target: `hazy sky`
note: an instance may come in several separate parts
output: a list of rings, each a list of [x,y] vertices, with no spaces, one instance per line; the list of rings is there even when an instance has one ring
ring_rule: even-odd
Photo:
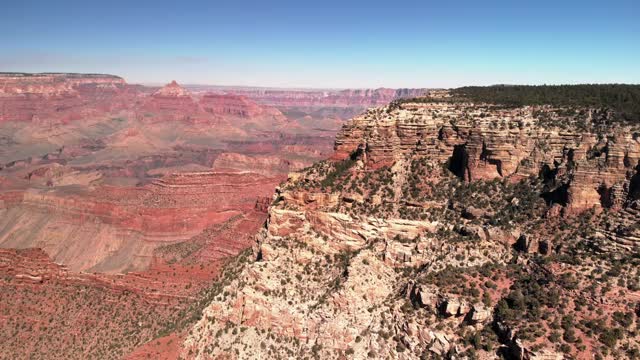
[[[5,1],[0,10],[0,71],[55,72],[95,72],[121,75],[133,83],[163,83],[174,79],[182,83],[301,87],[449,87],[473,84],[517,83],[531,84],[615,82],[640,83],[640,0],[588,0],[430,1],[332,1],[252,1],[242,0],[218,1],[54,0],[40,1]]]

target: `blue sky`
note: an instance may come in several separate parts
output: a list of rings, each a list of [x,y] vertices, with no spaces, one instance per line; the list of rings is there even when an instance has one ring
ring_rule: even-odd
[[[24,71],[97,72],[121,75],[133,83],[163,83],[174,79],[182,83],[296,87],[448,87],[502,83],[538,84],[547,83],[640,83],[640,0],[471,1],[360,1],[200,1],[130,0],[38,1],[22,0],[4,3],[0,15],[0,71]]]

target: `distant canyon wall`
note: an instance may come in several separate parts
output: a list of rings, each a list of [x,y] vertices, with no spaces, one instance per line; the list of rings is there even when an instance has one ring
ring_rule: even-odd
[[[368,89],[355,89],[333,90],[311,89],[286,89],[217,87],[197,86],[188,87],[196,91],[216,91],[221,93],[241,95],[251,99],[262,104],[274,106],[299,107],[366,107],[383,106],[394,100],[402,98],[410,98],[424,95],[429,90],[425,89],[392,89],[388,88]]]

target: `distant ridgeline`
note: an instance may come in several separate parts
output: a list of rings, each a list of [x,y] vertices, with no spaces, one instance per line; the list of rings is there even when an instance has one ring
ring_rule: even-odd
[[[77,78],[110,78],[121,79],[121,77],[115,75],[94,73],[69,73],[55,72],[35,73],[13,72],[0,72],[0,77],[8,77],[12,78],[17,77],[22,77],[26,78],[33,77],[54,76],[56,77]]]
[[[511,107],[517,107],[531,105],[549,105],[561,107],[572,107],[581,108],[585,107],[609,109],[615,112],[621,120],[640,124],[640,85],[612,84],[588,85],[546,85],[534,86],[512,85],[500,85],[483,87],[475,86],[457,88],[450,91],[451,97],[439,99],[429,98],[430,97],[401,100],[398,102],[452,101],[450,102],[467,101],[478,103],[489,103]]]

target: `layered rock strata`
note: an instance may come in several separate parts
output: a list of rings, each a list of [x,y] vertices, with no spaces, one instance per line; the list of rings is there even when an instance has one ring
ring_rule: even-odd
[[[586,127],[597,116],[606,116],[590,110],[583,112],[575,111],[569,116],[559,115],[561,110],[543,106],[506,109],[490,105],[433,102],[429,103],[406,103],[398,108],[385,107],[371,110],[347,123],[336,138],[336,158],[343,159],[361,148],[365,152],[367,165],[374,168],[392,164],[401,159],[426,156],[433,161],[447,166],[452,172],[468,181],[501,178],[519,178],[543,175],[553,188],[549,195],[550,200],[580,211],[594,207],[621,207],[631,200],[630,192],[640,165],[640,137],[630,127],[614,127],[602,132],[580,131],[579,126]],[[543,119],[541,114],[552,117]]]
[[[252,258],[226,277],[183,344],[182,356],[195,359],[243,358],[470,358],[495,359],[499,353],[513,359],[562,359],[565,355],[583,357],[595,352],[614,358],[631,358],[639,340],[631,329],[638,320],[631,315],[640,297],[632,258],[637,246],[596,248],[598,219],[619,218],[622,227],[635,220],[635,184],[640,145],[630,129],[613,127],[600,134],[550,126],[538,116],[558,116],[550,107],[507,109],[486,105],[423,102],[373,109],[347,123],[337,137],[333,161],[319,163],[291,176],[274,196],[266,225],[257,236]],[[628,330],[619,330],[617,343],[608,339],[607,329],[616,327],[622,313],[629,317]],[[595,282],[592,274],[602,267],[619,279],[616,285]],[[556,314],[553,306],[580,306],[582,311]],[[577,113],[568,121],[589,121],[593,113]],[[630,262],[622,267],[609,260],[618,256]],[[607,302],[606,295],[618,293],[620,302]],[[601,324],[601,330],[588,331],[595,322]],[[543,261],[544,254],[557,256]]]
[[[174,173],[140,188],[129,188],[102,186],[86,193],[71,189],[33,189],[1,193],[3,215],[0,224],[0,244],[7,248],[20,248],[37,247],[42,248],[55,260],[68,266],[73,270],[113,272],[140,270],[149,266],[154,248],[160,246],[187,240],[213,225],[224,222],[235,216],[252,213],[257,199],[268,194],[281,177],[264,177],[254,173],[221,172]]]

